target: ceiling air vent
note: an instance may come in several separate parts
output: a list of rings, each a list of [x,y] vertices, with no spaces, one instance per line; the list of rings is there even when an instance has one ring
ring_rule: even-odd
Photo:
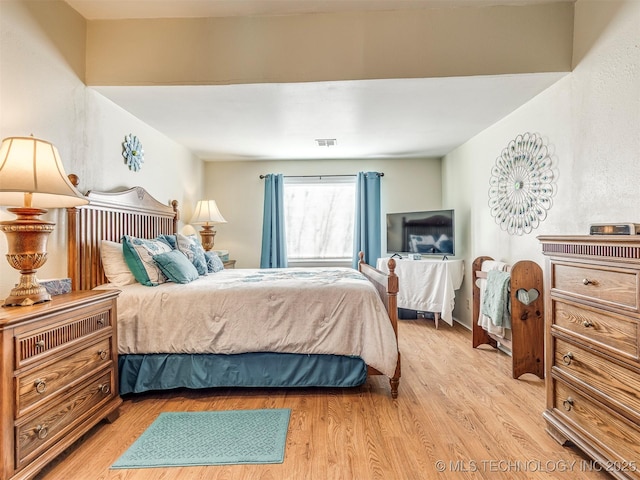
[[[336,146],[337,144],[337,140],[335,139],[317,139],[315,140],[318,146],[323,147],[327,147]]]

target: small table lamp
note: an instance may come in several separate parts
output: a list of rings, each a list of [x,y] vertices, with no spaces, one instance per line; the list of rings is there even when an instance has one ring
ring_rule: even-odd
[[[88,203],[87,199],[76,189],[66,176],[56,147],[50,143],[33,137],[10,137],[3,140],[0,146],[0,205],[14,207],[7,210],[17,215],[14,220],[0,222],[0,230],[4,232],[7,238],[8,246],[7,260],[12,267],[20,271],[21,275],[19,283],[5,300],[4,306],[27,306],[37,303],[48,301],[52,298],[43,286],[39,285],[36,275],[36,270],[46,263],[47,257],[46,247],[49,234],[53,231],[55,223],[38,218],[47,212],[46,208],[57,208],[77,206]]]
[[[221,214],[214,200],[202,200],[197,203],[194,214],[191,219],[190,224],[202,225],[202,229],[200,233],[202,241],[202,245],[205,251],[210,251],[214,245],[214,238],[217,232],[213,230],[213,224],[223,223],[227,223],[223,216]]]

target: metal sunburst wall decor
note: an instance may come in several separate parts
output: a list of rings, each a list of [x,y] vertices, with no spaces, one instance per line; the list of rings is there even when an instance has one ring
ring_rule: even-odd
[[[530,232],[537,227],[545,219],[552,204],[552,197],[555,191],[552,163],[547,147],[539,135],[532,133],[525,133],[519,135],[504,148],[491,171],[489,194],[489,206],[497,224],[510,234],[522,235]]]
[[[144,160],[144,150],[140,141],[137,136],[130,134],[125,136],[125,140],[123,143],[123,150],[122,154],[130,170],[139,171]]]

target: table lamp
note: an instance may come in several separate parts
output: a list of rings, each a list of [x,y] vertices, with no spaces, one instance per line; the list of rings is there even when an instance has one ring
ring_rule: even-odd
[[[214,238],[217,232],[213,230],[213,224],[223,223],[227,223],[217,207],[215,200],[202,200],[197,202],[195,210],[190,222],[191,224],[202,225],[202,229],[200,233],[202,241],[202,245],[205,251],[210,251],[214,245]]]
[[[47,208],[59,208],[76,206],[88,203],[87,199],[76,189],[66,176],[56,147],[49,142],[32,137],[6,137],[0,146],[0,206],[13,207],[6,209],[16,215],[16,219],[0,222],[0,229],[7,236],[8,250],[6,257],[10,265],[21,272],[20,281],[4,301],[4,306],[27,306],[37,303],[49,301],[51,297],[44,287],[38,283],[36,272],[47,260],[46,246],[49,234],[53,231],[55,223],[38,218],[47,212]]]

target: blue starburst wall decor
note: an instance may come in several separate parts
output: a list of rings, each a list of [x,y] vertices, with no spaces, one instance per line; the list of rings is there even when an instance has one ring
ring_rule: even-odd
[[[139,171],[144,160],[144,150],[140,141],[137,136],[130,134],[125,136],[125,140],[123,143],[123,150],[122,154],[130,170]]]

